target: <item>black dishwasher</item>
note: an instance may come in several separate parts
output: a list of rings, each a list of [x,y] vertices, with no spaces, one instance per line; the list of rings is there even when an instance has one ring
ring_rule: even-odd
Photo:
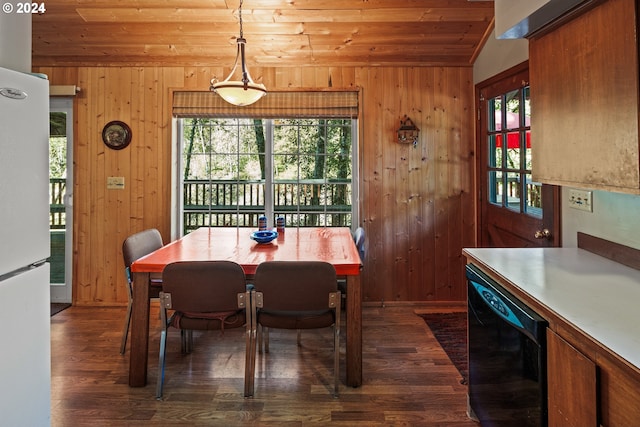
[[[470,264],[466,268],[468,287],[468,325],[469,371],[468,389],[470,414],[478,419],[483,427],[500,426],[529,427],[547,427],[546,334],[547,322],[476,267]]]

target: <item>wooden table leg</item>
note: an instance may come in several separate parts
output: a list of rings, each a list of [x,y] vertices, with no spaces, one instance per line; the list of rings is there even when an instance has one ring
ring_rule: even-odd
[[[346,365],[347,385],[354,387],[359,387],[362,383],[362,297],[360,275],[347,276],[346,323]]]
[[[129,386],[134,387],[142,387],[146,386],[147,374],[149,332],[149,314],[150,310],[149,297],[149,273],[133,273],[133,304],[131,326],[131,330],[129,378]]]

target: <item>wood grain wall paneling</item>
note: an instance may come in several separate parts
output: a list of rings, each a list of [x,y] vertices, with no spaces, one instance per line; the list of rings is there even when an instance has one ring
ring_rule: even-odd
[[[471,68],[401,67],[332,67],[251,67],[252,76],[270,88],[358,87],[361,91],[360,148],[360,217],[367,234],[367,251],[363,274],[364,301],[464,301],[465,289],[461,248],[475,243],[472,183],[473,153],[473,93]],[[121,245],[126,236],[145,228],[157,227],[168,242],[171,228],[171,90],[182,88],[207,90],[212,76],[224,78],[229,69],[221,67],[151,67],[45,67],[35,70],[49,74],[52,84],[77,84],[82,90],[75,99],[74,194],[74,302],[78,305],[110,305],[126,303]],[[123,120],[131,126],[133,134],[132,144],[122,151],[108,150],[101,141],[102,126],[111,120]],[[396,131],[405,113],[420,127],[420,138],[416,147],[396,143]],[[107,176],[125,176],[125,190],[106,190]]]
[[[346,2],[342,0],[314,0],[279,2],[247,2],[244,7],[243,23],[248,42],[250,64],[276,68],[286,63],[291,71],[300,72],[300,68],[323,66],[451,66],[468,67],[476,56],[494,16],[493,3],[443,0],[397,0]],[[222,1],[210,2],[182,0],[179,7],[168,7],[166,0],[122,2],[84,1],[74,3],[67,0],[48,0],[47,12],[33,16],[33,34],[32,63],[38,66],[168,66],[206,66],[212,63],[232,64],[236,52],[233,37],[238,32],[237,2]]]

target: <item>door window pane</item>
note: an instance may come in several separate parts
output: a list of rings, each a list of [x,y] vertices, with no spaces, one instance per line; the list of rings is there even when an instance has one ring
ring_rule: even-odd
[[[504,192],[503,173],[500,171],[490,171],[488,179],[489,183],[488,187],[489,189],[489,201],[494,204],[503,205],[504,196]]]
[[[520,212],[520,205],[521,189],[520,174],[515,172],[508,172],[507,175],[507,180],[506,195],[507,207],[512,210]]]
[[[497,97],[489,100],[488,103],[488,131],[493,132],[498,131],[502,129],[502,97]]]
[[[522,167],[521,163],[520,136],[520,132],[508,132],[506,136],[507,143],[505,148],[506,156],[506,169],[518,170]]]
[[[526,212],[538,217],[542,217],[542,200],[541,196],[542,184],[538,182],[533,182],[532,179],[531,174],[527,174],[526,177],[527,181],[526,190],[526,199],[525,208]]]
[[[489,167],[498,168],[502,168],[502,157],[503,153],[501,141],[502,141],[502,135],[498,134],[488,135],[489,145],[488,143],[489,155],[488,157],[489,161]]]

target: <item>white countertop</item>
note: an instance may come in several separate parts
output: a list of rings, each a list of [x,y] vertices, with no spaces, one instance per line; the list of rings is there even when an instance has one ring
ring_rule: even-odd
[[[636,270],[581,249],[573,248],[469,248],[462,251],[481,262],[483,266],[524,292],[575,327],[579,329],[636,367],[640,370],[640,271]]]

